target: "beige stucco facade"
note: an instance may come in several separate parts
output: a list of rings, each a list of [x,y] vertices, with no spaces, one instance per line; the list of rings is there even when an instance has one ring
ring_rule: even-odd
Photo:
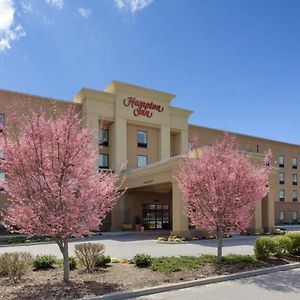
[[[81,113],[84,125],[91,129],[93,133],[93,147],[102,156],[105,163],[102,167],[111,169],[125,176],[124,186],[127,190],[103,224],[103,229],[112,230],[121,230],[125,224],[132,225],[140,221],[148,229],[154,229],[167,228],[178,234],[188,235],[189,225],[188,218],[185,212],[184,202],[178,187],[173,179],[173,174],[180,164],[182,151],[188,148],[189,141],[196,138],[200,147],[208,145],[212,143],[223,135],[223,131],[188,124],[188,118],[193,111],[172,107],[171,102],[175,95],[120,82],[114,81],[102,91],[83,88],[70,102],[55,100],[59,110],[64,111],[70,105],[75,105],[76,109]],[[298,169],[292,167],[292,158],[300,159],[300,146],[237,134],[237,138],[240,149],[249,153],[253,159],[260,160],[265,150],[271,149],[274,156],[274,164],[276,168],[270,180],[270,194],[256,208],[249,230],[259,232],[270,229],[277,223],[297,222],[300,211],[300,206],[298,202],[292,199],[299,187],[291,182],[294,174],[298,174]],[[50,99],[41,97],[0,90],[0,113],[9,114],[11,109],[8,104],[13,104],[14,111],[18,111],[25,102],[29,104],[22,111],[29,109],[49,109]],[[101,128],[106,130],[107,140],[105,144],[99,145],[99,132]],[[279,167],[278,160],[279,155],[284,155],[284,166]],[[278,173],[284,173],[285,182],[279,184]],[[279,201],[280,190],[284,190],[285,201]],[[6,200],[3,195],[0,201],[0,208]],[[141,135],[141,141],[138,140],[137,134]],[[297,211],[297,221],[294,219]]]

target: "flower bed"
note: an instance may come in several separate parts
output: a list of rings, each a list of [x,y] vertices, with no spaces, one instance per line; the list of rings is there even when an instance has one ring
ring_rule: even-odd
[[[216,236],[211,234],[206,237],[195,237],[189,238],[176,236],[172,236],[172,235],[167,238],[162,237],[158,237],[156,241],[157,243],[166,244],[180,244],[189,243],[195,241],[209,239],[216,239]],[[225,234],[224,237],[225,238],[230,238],[233,236],[229,234]]]
[[[102,267],[96,267],[92,273],[86,272],[83,267],[79,267],[70,273],[71,282],[68,284],[62,283],[62,267],[61,262],[56,263],[51,269],[40,271],[33,271],[32,267],[20,280],[14,283],[10,282],[6,277],[0,277],[0,299],[50,299],[76,299],[88,296],[96,296],[105,294],[111,292],[132,290],[159,285],[167,283],[173,283],[198,279],[207,277],[257,269],[288,263],[294,260],[300,261],[300,257],[278,258],[273,258],[265,260],[257,260],[254,256],[228,255],[224,257],[221,264],[215,264],[216,256],[206,255],[195,257],[191,256],[151,258],[151,265],[145,264],[140,264],[141,261],[148,261],[148,257],[139,255],[139,261],[140,267],[136,267],[133,262],[129,263],[125,260],[114,258],[114,263],[109,263]]]

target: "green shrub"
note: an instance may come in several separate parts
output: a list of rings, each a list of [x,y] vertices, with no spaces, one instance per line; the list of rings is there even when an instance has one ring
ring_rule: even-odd
[[[104,254],[104,246],[103,244],[95,243],[83,243],[79,244],[75,244],[75,253],[77,258],[81,264],[85,267],[88,272],[91,272],[96,265],[98,259],[100,255]]]
[[[278,236],[273,238],[274,241],[276,246],[276,251],[275,255],[280,256],[284,256],[292,254],[293,250],[293,245],[292,241],[289,237],[285,236]]]
[[[222,264],[229,265],[241,263],[246,264],[253,264],[258,265],[259,263],[254,256],[248,255],[247,255],[229,254],[227,255],[225,255],[222,259]]]
[[[292,250],[293,254],[296,254],[300,252],[300,231],[297,231],[293,232],[289,232],[285,235],[290,238],[292,242]]]
[[[111,258],[110,256],[106,256],[102,254],[102,255],[99,256],[96,262],[96,265],[94,266],[99,267],[103,267],[107,265],[107,264],[111,262]]]
[[[13,253],[4,253],[0,255],[0,272],[2,276],[7,276],[11,281],[15,281],[21,279],[22,275],[24,275],[32,263],[32,256],[30,253],[26,252],[15,252]]]
[[[9,237],[1,238],[1,242],[7,244],[12,244],[25,243],[27,239],[27,236],[23,235],[19,235],[21,236],[13,236]]]
[[[118,258],[114,257],[112,258],[111,259],[111,263],[119,263],[120,262]]]
[[[34,258],[33,263],[33,267],[37,270],[45,270],[53,268],[53,266],[56,261],[56,260],[55,256],[49,255],[38,255]]]
[[[276,244],[272,237],[261,237],[259,238],[257,238],[255,243],[254,248],[255,255],[257,259],[261,259],[268,258],[273,255],[276,254]]]
[[[145,267],[149,267],[151,264],[151,256],[146,254],[136,254],[133,259],[135,266],[138,267],[142,268]]]
[[[216,239],[216,236],[212,234],[209,234],[207,238],[210,239]]]
[[[178,238],[180,237],[171,235],[168,237],[168,241],[173,241]]]
[[[203,255],[201,256],[184,256],[158,257],[152,258],[150,267],[152,271],[157,271],[165,273],[170,273],[184,270],[197,269],[199,266],[207,264],[214,264],[216,261],[216,257],[213,255]]]
[[[180,256],[162,257],[158,257],[152,258],[150,267],[152,271],[158,271],[164,273],[170,273],[180,271],[196,269],[204,265],[211,264],[216,265],[216,256],[212,255],[202,255],[200,256]],[[222,262],[223,265],[246,264],[254,265],[258,267],[262,264],[257,261],[255,257],[248,255],[244,255],[228,254],[223,257]]]
[[[182,270],[182,265],[180,262],[180,258],[178,257],[156,257],[152,259],[150,268],[151,268],[152,271],[158,271],[164,273],[170,273],[180,271]]]
[[[77,267],[77,260],[75,256],[70,256],[69,259],[70,270],[75,270]]]

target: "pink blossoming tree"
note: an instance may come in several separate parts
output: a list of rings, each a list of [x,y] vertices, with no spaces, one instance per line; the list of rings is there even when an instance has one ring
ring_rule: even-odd
[[[5,220],[11,230],[24,234],[44,236],[50,236],[58,245],[64,259],[64,281],[69,282],[69,271],[68,238],[73,237],[81,237],[89,234],[90,230],[98,227],[107,214],[112,208],[120,194],[119,176],[109,171],[97,172],[96,165],[97,154],[91,148],[91,134],[88,129],[83,129],[80,119],[72,108],[62,115],[58,115],[54,106],[51,118],[46,118],[43,112],[36,113],[32,112],[26,117],[23,126],[16,131],[10,129],[4,130],[4,141],[3,145],[4,157],[0,164],[0,168],[6,173],[4,188],[9,195],[9,205],[4,214]]]
[[[270,162],[271,154],[270,150],[265,156],[261,165],[251,162],[250,157],[238,151],[235,137],[225,134],[224,138],[220,141],[205,149],[201,152],[194,151],[186,155],[185,159],[175,176],[185,200],[188,214],[193,224],[200,228],[206,229],[210,232],[215,234],[217,238],[217,263],[221,262],[222,254],[223,239],[224,233],[227,228],[237,228],[244,230],[249,226],[256,204],[264,198],[268,193],[268,182],[271,171]]]

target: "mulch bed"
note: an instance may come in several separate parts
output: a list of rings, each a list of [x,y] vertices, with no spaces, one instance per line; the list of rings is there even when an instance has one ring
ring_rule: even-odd
[[[106,268],[98,269],[91,274],[84,272],[81,268],[70,272],[70,277],[71,281],[68,285],[62,282],[62,268],[56,268],[45,271],[30,271],[22,278],[21,282],[11,283],[5,278],[0,278],[0,299],[36,300],[39,299],[76,299],[84,297],[101,295],[112,292],[121,291],[132,290],[165,284],[198,279],[211,276],[229,274],[256,269],[254,265],[240,263],[232,265],[223,265],[207,264],[193,270],[180,271],[167,274],[152,271],[149,269],[141,269],[129,264],[109,264]],[[269,267],[277,265],[287,264],[291,261],[284,259],[270,259],[263,262],[263,267]],[[292,260],[294,261],[300,261],[299,257]]]

